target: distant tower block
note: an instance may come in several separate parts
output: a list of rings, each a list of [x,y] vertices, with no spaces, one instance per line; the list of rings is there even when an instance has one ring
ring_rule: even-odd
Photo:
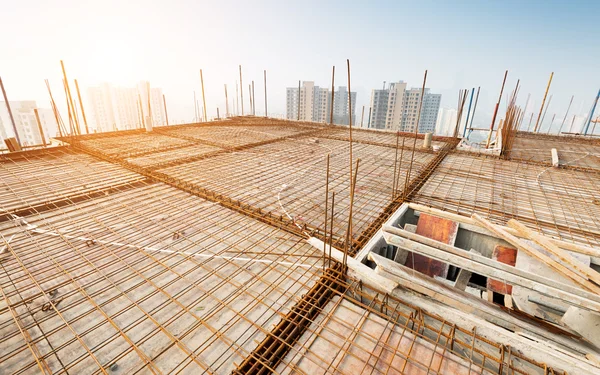
[[[152,116],[146,116],[145,127],[146,125],[146,130],[147,132],[151,132],[153,129]]]

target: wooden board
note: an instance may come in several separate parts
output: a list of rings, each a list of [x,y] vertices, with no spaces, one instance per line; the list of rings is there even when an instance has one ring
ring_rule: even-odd
[[[450,245],[454,245],[459,227],[458,223],[450,220],[422,213],[417,224],[416,234]],[[414,269],[431,277],[440,276],[438,277],[447,278],[449,264],[418,254],[413,253],[408,255],[405,264],[408,267]]]
[[[517,255],[517,250],[513,248],[499,245],[496,245],[493,251],[492,255],[492,259],[515,267]],[[487,280],[487,289],[492,291],[506,295],[512,295],[512,286],[500,281],[489,278]]]

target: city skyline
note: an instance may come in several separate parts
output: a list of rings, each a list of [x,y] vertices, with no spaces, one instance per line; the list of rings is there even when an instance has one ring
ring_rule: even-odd
[[[520,79],[522,84],[518,104],[524,107],[527,95],[531,94],[528,112],[538,112],[550,72],[555,73],[550,93],[554,95],[547,118],[564,116],[571,96],[575,97],[570,113],[582,115],[589,111],[600,81],[600,74],[596,68],[600,53],[595,46],[594,16],[600,8],[599,4],[551,2],[540,8],[537,2],[522,3],[483,4],[472,2],[453,4],[429,2],[423,4],[379,2],[369,5],[345,5],[344,18],[319,31],[310,24],[326,24],[327,14],[340,6],[334,2],[325,4],[308,2],[292,6],[264,1],[255,6],[233,2],[240,12],[227,13],[228,4],[206,6],[182,1],[175,6],[151,2],[142,8],[133,3],[104,2],[102,6],[69,1],[62,2],[62,7],[35,1],[28,4],[12,3],[4,8],[6,16],[0,28],[4,31],[21,30],[19,41],[9,39],[3,46],[3,56],[0,73],[11,101],[33,100],[48,108],[49,101],[43,80],[47,77],[57,95],[61,114],[66,112],[65,100],[60,100],[61,84],[60,59],[65,61],[70,79],[77,78],[85,88],[107,82],[117,86],[130,86],[143,79],[164,90],[172,123],[191,120],[194,115],[193,91],[200,92],[199,69],[204,71],[208,117],[216,117],[216,109],[225,112],[224,84],[229,85],[230,97],[239,78],[238,66],[242,64],[244,92],[251,81],[256,81],[257,114],[264,112],[263,71],[267,70],[269,115],[285,116],[285,90],[289,82],[307,77],[316,82],[331,82],[331,65],[336,65],[336,86],[347,86],[346,58],[350,59],[352,90],[358,94],[357,108],[368,105],[371,90],[389,79],[403,79],[420,88],[424,70],[428,70],[428,87],[442,95],[442,106],[457,108],[458,90],[481,86],[480,101],[474,124],[488,125],[499,93],[504,71],[508,68],[507,91]],[[202,14],[202,22],[197,22],[192,14]],[[292,29],[302,31],[301,35],[289,34]],[[506,95],[502,99],[500,109],[505,107]],[[190,48],[201,39],[201,47]],[[155,25],[171,25],[164,30]],[[250,105],[244,94],[245,106]]]

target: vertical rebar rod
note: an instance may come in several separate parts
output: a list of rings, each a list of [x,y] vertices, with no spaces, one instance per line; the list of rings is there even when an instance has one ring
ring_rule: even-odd
[[[396,182],[397,168],[398,158],[399,138],[399,131],[396,131],[396,146],[394,164],[394,171],[393,175],[392,188],[391,201],[393,201],[395,197],[396,187]]]
[[[332,85],[331,94],[330,113],[330,125],[333,124],[333,120],[334,104],[334,92],[335,72],[335,66],[333,66],[332,71]]]
[[[533,132],[536,133],[538,132],[539,128],[538,129],[540,119],[542,115],[542,113],[545,103],[548,92],[553,78],[553,74],[555,74],[552,72],[549,79],[547,86],[542,103],[541,108],[540,106],[540,111],[537,118],[535,127]]]
[[[370,105],[369,110],[368,119],[368,123],[367,128],[370,128],[371,118],[372,108]]]
[[[201,68],[200,70],[201,86],[202,90],[203,104],[203,108],[204,122],[207,122],[207,113],[205,96],[205,92],[203,78],[203,73]]]
[[[363,123],[364,117],[365,106],[363,105],[362,109],[361,120],[360,126],[361,128],[363,127]]]
[[[72,114],[72,108],[69,103],[69,99],[67,85],[65,80],[63,80],[63,86],[65,93],[68,110],[68,116],[70,128],[70,134],[71,136],[76,135],[76,131],[74,128],[74,126]]]
[[[16,140],[20,147],[22,146],[13,115],[7,96],[1,77],[0,78],[0,87],[2,91],[5,102],[9,115]]]
[[[89,134],[89,129],[85,112],[83,103],[81,98],[80,91],[77,79],[74,80],[75,84],[76,90],[78,97],[79,102],[80,104],[80,108],[85,126],[86,134]]]
[[[225,97],[226,111],[225,116],[228,117],[229,117],[229,106],[228,99],[227,86],[228,85],[224,84]]]
[[[553,116],[547,132],[547,134],[550,134],[550,131],[556,116],[556,112]]]
[[[141,94],[138,90],[138,100],[140,113],[141,123],[141,127],[144,128],[145,128],[145,121],[142,101]],[[194,92],[194,100],[195,98],[195,90]]]
[[[254,81],[252,81],[252,103],[253,101],[252,110],[252,115],[255,116],[256,112],[256,108],[255,92],[255,88]]]
[[[51,103],[51,107],[52,107],[59,132],[59,136],[63,137],[63,133],[60,120],[59,113],[52,95],[51,90],[48,79],[45,79],[45,83],[49,94]],[[66,134],[66,130],[65,128],[65,132]]]
[[[219,108],[217,106],[217,120],[220,120]]]
[[[539,126],[539,130],[541,131],[546,114],[549,107],[551,103],[552,97],[554,95],[550,95],[549,99],[548,100],[548,104],[547,104],[545,109]]]
[[[594,101],[594,103],[590,111],[590,113],[586,126],[585,125],[584,135],[586,135],[593,117],[597,104],[600,98],[600,88],[599,90],[596,97]]]
[[[297,121],[301,120],[300,119],[300,113],[301,95],[301,82],[299,79],[298,86],[298,91],[297,112]]]
[[[239,98],[238,83],[236,79],[236,96],[235,100],[236,104],[236,116],[239,115]]]
[[[42,142],[42,143],[44,147],[46,146],[46,142],[44,133],[42,127],[38,111],[37,107],[36,109],[35,107],[34,112],[36,119],[38,128]]]
[[[330,221],[330,231],[329,242],[329,260],[328,265],[330,269],[331,267],[331,254],[333,243],[333,228],[335,212],[334,213],[335,201],[335,191],[333,191],[332,194],[331,210]]]
[[[253,101],[252,90],[252,86],[253,85],[249,84],[249,95],[250,107],[250,111],[249,112],[251,116],[253,113]]]
[[[409,184],[414,159],[414,155],[416,147],[416,142],[418,133],[418,129],[420,120],[422,106],[428,70],[425,70],[422,88],[418,113],[417,122],[415,128],[414,138],[410,164],[409,165],[409,169],[406,175],[403,197],[405,198]]]
[[[70,86],[67,78],[66,71],[63,60],[60,60],[61,65],[66,89],[67,93],[67,102],[68,106],[70,103],[72,113],[75,114],[74,109],[74,104],[71,93],[70,88]],[[78,122],[73,115],[74,118],[73,120],[74,122],[74,127],[77,134],[81,134],[81,133]]]
[[[532,111],[530,118],[530,120],[528,125],[527,132],[529,132],[531,124],[532,124],[532,121],[534,114]]]
[[[148,114],[150,126],[151,128],[153,125],[153,118],[151,108],[151,93],[150,84],[148,80],[146,83],[147,91],[148,109]]]
[[[357,158],[353,176],[350,181],[350,201],[348,221],[348,225],[346,233],[345,245],[344,250],[343,265],[344,269],[343,273],[347,273],[347,260],[353,244],[353,219],[352,221],[353,213],[353,208],[357,175],[359,166],[360,158]]]
[[[195,123],[199,122],[198,113],[198,108],[197,104],[196,93],[194,89],[194,108],[195,112],[194,121]]]
[[[241,114],[243,117],[244,113],[244,109],[243,96],[243,89],[242,72],[242,68],[240,64],[239,66],[240,84],[240,92],[241,110]]]
[[[471,122],[469,127],[472,128],[473,126],[473,122],[475,115],[478,102],[479,95],[480,91],[480,87],[478,87],[478,88],[472,114],[471,117]]]
[[[467,129],[469,124],[469,119],[471,111],[471,106],[473,102],[474,90],[476,89],[472,88],[469,105],[466,119],[464,131],[463,129],[463,138],[465,138]]]
[[[167,108],[165,95],[163,93],[163,102],[165,114],[166,120],[166,126],[169,126],[168,113]]]
[[[560,135],[562,129],[564,125],[565,121],[568,116],[569,111],[571,107],[574,97],[574,95],[572,95],[566,112],[558,132],[557,134]]]
[[[499,107],[502,97],[508,73],[508,70],[506,70],[505,73],[499,96],[498,102],[496,103],[493,115],[491,124],[486,143],[486,149],[489,148],[490,140],[491,142],[491,137],[494,127]]]
[[[268,71],[264,70],[264,94],[265,98],[264,102],[265,108],[265,117],[268,117],[267,102],[267,72]]]
[[[330,155],[328,152],[326,160],[326,175],[325,198],[325,203],[324,207],[325,209],[324,232],[324,238],[323,243],[324,241],[323,258],[324,256],[323,263],[323,271],[325,271],[325,258],[327,242],[327,232],[328,210],[328,206],[329,184],[330,162]]]

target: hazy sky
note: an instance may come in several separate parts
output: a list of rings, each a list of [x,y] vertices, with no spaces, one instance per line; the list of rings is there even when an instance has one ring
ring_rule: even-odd
[[[346,85],[345,59],[351,60],[352,89],[358,92],[358,118],[362,105],[369,105],[370,89],[382,87],[382,82],[403,80],[416,87],[421,85],[424,70],[429,69],[427,87],[443,95],[442,106],[456,107],[459,88],[482,87],[476,123],[488,121],[498,95],[504,70],[508,69],[507,93],[513,88],[517,78],[521,78],[520,102],[524,104],[529,92],[538,111],[550,72],[555,72],[551,90],[553,97],[546,122],[556,112],[563,115],[571,95],[576,95],[572,111],[586,114],[600,86],[600,47],[598,35],[599,1],[388,1],[349,2],[335,1],[112,1],[55,1],[1,0],[0,27],[3,36],[0,46],[0,73],[11,100],[34,99],[43,107],[50,107],[43,79],[49,78],[55,93],[62,101],[60,59],[65,61],[70,80],[77,78],[83,88],[106,81],[119,85],[132,85],[141,80],[149,80],[153,87],[161,87],[166,95],[170,119],[190,121],[193,116],[193,90],[200,92],[199,69],[203,68],[209,116],[216,115],[217,106],[224,112],[224,83],[228,84],[230,95],[235,92],[238,63],[243,66],[245,93],[251,80],[255,80],[257,112],[264,111],[263,68],[268,70],[269,113],[285,113],[285,87],[297,85],[297,80],[311,80],[322,86],[330,86],[332,65],[336,65],[336,85]]]

